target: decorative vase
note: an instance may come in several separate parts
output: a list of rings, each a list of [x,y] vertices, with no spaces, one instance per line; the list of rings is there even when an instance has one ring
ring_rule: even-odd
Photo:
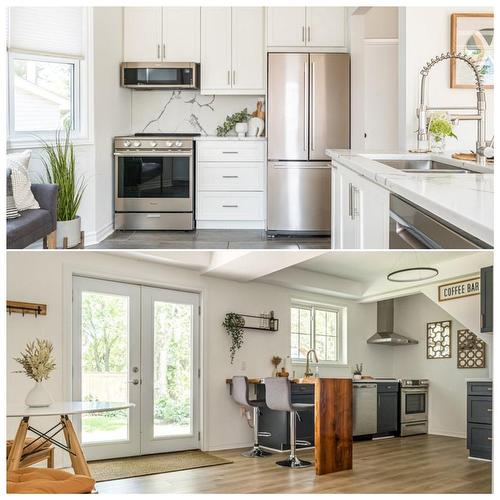
[[[353,377],[354,380],[361,380],[362,376],[361,374],[354,374]]]
[[[256,137],[262,135],[264,131],[264,127],[265,123],[263,119],[259,117],[253,117],[249,120],[248,125],[248,135],[252,137]]]
[[[57,221],[57,227],[56,236],[57,240],[56,244],[57,248],[61,249],[64,248],[64,238],[67,238],[67,248],[72,248],[76,246],[80,243],[81,237],[81,219],[78,215],[75,219],[67,221]]]
[[[36,382],[35,386],[30,390],[26,397],[25,402],[26,406],[31,407],[48,407],[53,403],[53,399],[50,393],[46,389],[44,380],[39,382]]]
[[[445,148],[446,140],[447,139],[443,136],[438,136],[431,134],[431,143],[430,148],[432,152],[439,153],[443,153]]]
[[[237,123],[235,126],[235,130],[239,138],[240,137],[245,137],[246,134],[248,130],[248,124],[245,122],[240,122],[242,123]]]

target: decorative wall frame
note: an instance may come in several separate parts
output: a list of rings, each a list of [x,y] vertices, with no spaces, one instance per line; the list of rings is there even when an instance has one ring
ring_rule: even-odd
[[[429,323],[427,325],[427,359],[442,359],[451,358],[451,320],[444,321],[440,321]]]
[[[486,343],[480,339],[472,332],[469,330],[466,329],[457,331],[457,368],[486,368]]]
[[[476,13],[456,13],[451,15],[451,30],[450,51],[456,53],[460,52],[473,57],[480,68],[480,72],[483,77],[484,88],[493,88],[494,76],[494,13]],[[462,63],[457,63],[456,59],[450,59],[450,88],[475,88],[474,75],[466,65]]]

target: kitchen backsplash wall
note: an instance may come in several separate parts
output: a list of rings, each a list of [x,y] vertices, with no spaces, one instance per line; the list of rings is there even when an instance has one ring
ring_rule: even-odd
[[[202,95],[197,91],[131,91],[131,123],[133,132],[193,132],[205,135],[215,135],[217,126],[222,124],[225,120],[226,116],[242,110],[246,107],[250,113],[254,112],[258,100],[265,100],[258,96],[244,96]]]

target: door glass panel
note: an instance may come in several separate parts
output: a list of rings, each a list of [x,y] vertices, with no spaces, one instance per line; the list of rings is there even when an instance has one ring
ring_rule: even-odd
[[[190,188],[190,157],[121,157],[118,162],[118,198],[189,198]]]
[[[192,305],[154,301],[154,308],[154,411],[154,438],[192,434],[193,422],[192,394],[193,340],[193,309]]]
[[[128,384],[129,374],[128,370],[129,334],[129,298],[125,296],[82,291],[81,330],[82,371],[81,375],[82,401],[99,401],[128,402]],[[116,410],[118,411],[82,415],[82,443],[89,443],[117,441],[127,440],[129,436],[129,421],[128,410]]]

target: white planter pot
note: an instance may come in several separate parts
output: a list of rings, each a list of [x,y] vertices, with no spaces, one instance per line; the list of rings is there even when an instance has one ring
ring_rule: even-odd
[[[354,374],[353,377],[354,380],[361,380],[362,376],[363,375],[360,375]]]
[[[243,122],[241,123],[237,123],[235,126],[235,130],[236,132],[239,137],[243,137],[245,136],[247,131],[248,131],[248,124]]]
[[[43,381],[41,382],[37,382],[27,395],[25,401],[26,406],[33,407],[48,407],[53,403],[53,399],[51,395],[47,390],[45,386],[45,382]]]
[[[81,219],[78,215],[77,218],[72,220],[66,221],[57,221],[57,242],[56,244],[57,248],[64,248],[64,238],[67,237],[67,245],[69,249],[76,246],[80,243],[81,235]]]

